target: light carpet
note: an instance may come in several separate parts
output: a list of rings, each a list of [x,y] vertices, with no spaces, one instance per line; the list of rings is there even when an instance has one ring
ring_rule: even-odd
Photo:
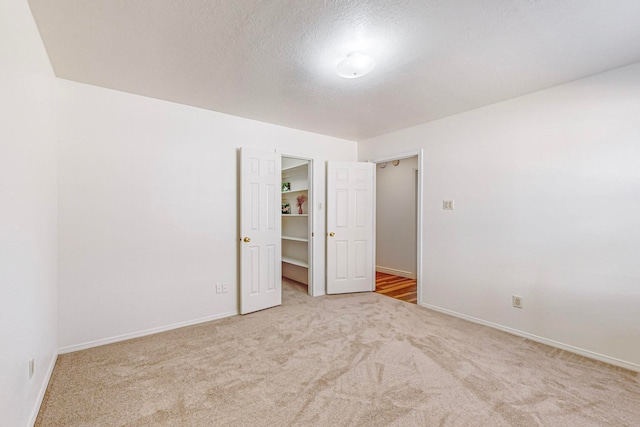
[[[283,287],[283,306],[259,312],[225,319],[59,356],[36,425],[45,426],[563,426],[640,426],[640,374],[605,364],[374,293],[309,298],[301,287],[286,282]]]

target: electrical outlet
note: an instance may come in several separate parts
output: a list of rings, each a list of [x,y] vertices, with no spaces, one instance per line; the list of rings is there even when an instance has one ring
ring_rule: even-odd
[[[522,297],[514,295],[512,297],[512,303],[513,307],[518,308],[522,308]]]
[[[28,363],[29,377],[30,380],[33,376],[35,371],[35,359],[33,358],[31,358]]]
[[[454,205],[454,201],[452,200],[443,200],[443,210],[454,210],[455,206]]]
[[[222,292],[224,293],[228,293],[228,286],[227,284],[223,284],[222,287]]]
[[[217,283],[216,286],[216,294],[220,294],[223,293],[223,284],[221,283]]]

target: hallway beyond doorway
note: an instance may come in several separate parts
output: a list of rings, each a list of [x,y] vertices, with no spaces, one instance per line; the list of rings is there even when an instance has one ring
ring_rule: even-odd
[[[417,305],[417,284],[416,280],[380,272],[376,272],[376,288],[375,292],[387,296]]]

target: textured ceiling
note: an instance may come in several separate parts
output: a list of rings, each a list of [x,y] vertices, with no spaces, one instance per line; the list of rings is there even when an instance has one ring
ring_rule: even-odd
[[[30,0],[30,4],[57,77],[352,140],[360,140],[436,119],[640,61],[640,0],[412,0],[356,1],[302,0]],[[377,64],[372,73],[359,79],[342,79],[335,74],[335,65],[354,49],[373,55]]]

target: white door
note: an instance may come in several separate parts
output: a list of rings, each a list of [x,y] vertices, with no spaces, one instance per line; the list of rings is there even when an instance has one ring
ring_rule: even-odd
[[[327,293],[332,294],[371,291],[375,290],[374,235],[374,195],[375,165],[371,163],[343,162],[328,162],[327,171]]]
[[[277,153],[263,152],[242,148],[241,153],[240,176],[241,183],[240,194],[240,314],[245,314],[279,305],[281,304],[281,174],[281,156]]]

